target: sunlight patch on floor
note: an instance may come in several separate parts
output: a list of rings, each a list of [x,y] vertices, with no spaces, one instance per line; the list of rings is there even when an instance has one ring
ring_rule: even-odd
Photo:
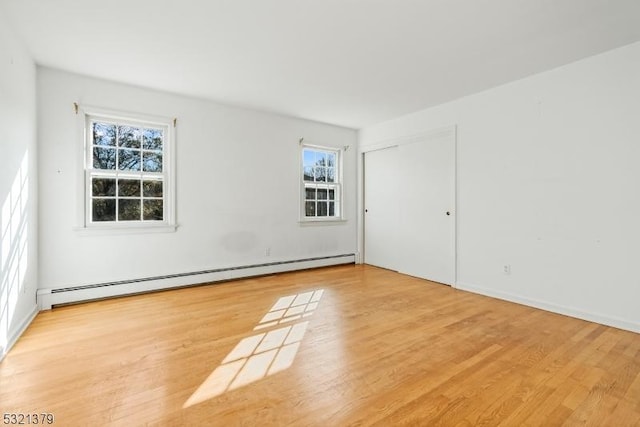
[[[283,327],[252,335],[242,339],[228,354],[221,363],[197,389],[184,404],[183,408],[189,407],[243,386],[250,384],[266,377],[285,370],[292,366],[299,347],[308,327],[309,321],[301,321]],[[323,295],[323,289],[282,297],[277,301],[254,329],[267,329],[285,322],[292,322],[312,315]]]
[[[317,307],[319,302],[322,297],[324,290],[319,290],[306,292],[295,295],[291,295],[279,298],[277,302],[272,307],[265,315],[254,329],[257,330],[276,325],[296,320],[310,316]]]

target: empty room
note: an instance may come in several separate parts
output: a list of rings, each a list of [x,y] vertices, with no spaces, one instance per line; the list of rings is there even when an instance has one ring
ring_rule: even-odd
[[[439,426],[640,426],[640,22],[638,0],[194,0],[182,2],[161,0],[0,0],[0,424],[5,425],[113,426],[280,425],[302,426],[399,425]]]

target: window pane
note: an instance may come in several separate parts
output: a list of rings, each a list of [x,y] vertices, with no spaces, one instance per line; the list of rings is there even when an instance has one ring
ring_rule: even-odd
[[[316,152],[316,160],[315,165],[318,166],[326,166],[327,164],[327,153],[321,152]]]
[[[303,166],[308,167],[310,167],[314,166],[315,162],[315,153],[313,150],[305,149],[303,151]]]
[[[163,150],[163,134],[162,130],[158,129],[144,129],[143,134],[143,148],[153,150]]]
[[[144,180],[143,183],[143,197],[163,197],[163,182],[158,180]]]
[[[335,182],[335,168],[331,167],[329,168],[327,168],[327,182]]]
[[[327,216],[327,202],[318,202],[317,205],[317,216]]]
[[[340,153],[337,150],[327,149],[328,150],[307,148],[303,147],[302,156],[304,199],[304,216],[311,218],[334,217],[339,216],[340,188],[338,185],[340,177],[339,162]]]
[[[133,148],[140,148],[141,133],[139,128],[127,126],[118,126],[118,144],[120,147]]]
[[[93,141],[94,145],[111,146],[115,146],[116,134],[116,126],[112,124],[95,122],[93,124]]]
[[[141,217],[140,207],[141,201],[140,199],[130,200],[132,199],[120,199],[118,205],[119,203],[118,212],[118,221],[140,221]]]
[[[140,150],[133,150],[123,149],[119,151],[119,157],[118,170],[132,170],[139,171],[141,164],[141,154]]]
[[[112,178],[92,178],[92,196],[115,196],[116,180]]]
[[[118,182],[118,195],[125,197],[140,197],[140,180],[120,179]]]
[[[315,168],[306,166],[304,168],[304,181],[308,181],[313,182],[314,180],[314,175],[313,177],[314,171],[313,173],[314,169]]]
[[[305,191],[305,198],[308,200],[315,200],[316,198],[316,190],[313,188],[306,188]]]
[[[116,148],[111,148],[93,147],[93,168],[97,169],[110,170],[114,170],[116,165]]]
[[[115,199],[92,199],[92,219],[94,222],[109,221],[115,221],[116,202]]]
[[[153,153],[147,152],[143,152],[143,170],[149,172],[162,172],[162,154]]]
[[[315,202],[308,201],[306,202],[305,203],[305,215],[309,217],[311,217],[315,216]]]
[[[143,200],[143,220],[156,220],[163,221],[163,200]]]

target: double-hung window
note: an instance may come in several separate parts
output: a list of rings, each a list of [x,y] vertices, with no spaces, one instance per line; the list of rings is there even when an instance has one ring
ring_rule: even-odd
[[[342,218],[342,172],[341,168],[342,162],[340,150],[328,148],[302,145],[302,199],[301,216],[302,220],[334,220]]]
[[[105,115],[85,114],[85,223],[87,227],[111,226],[134,227],[147,227],[173,225],[172,169],[170,160],[172,140],[171,124],[169,120],[148,121]]]

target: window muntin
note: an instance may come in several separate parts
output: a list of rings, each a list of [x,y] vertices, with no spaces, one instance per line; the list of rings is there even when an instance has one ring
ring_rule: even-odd
[[[90,225],[124,224],[165,224],[169,223],[168,212],[168,172],[167,157],[170,140],[168,124],[147,123],[139,121],[120,120],[88,115],[86,124],[87,146],[86,169],[87,189],[86,223]]]
[[[303,146],[302,151],[302,185],[303,189],[302,218],[306,220],[328,220],[341,218],[341,190],[340,151],[326,148]]]

